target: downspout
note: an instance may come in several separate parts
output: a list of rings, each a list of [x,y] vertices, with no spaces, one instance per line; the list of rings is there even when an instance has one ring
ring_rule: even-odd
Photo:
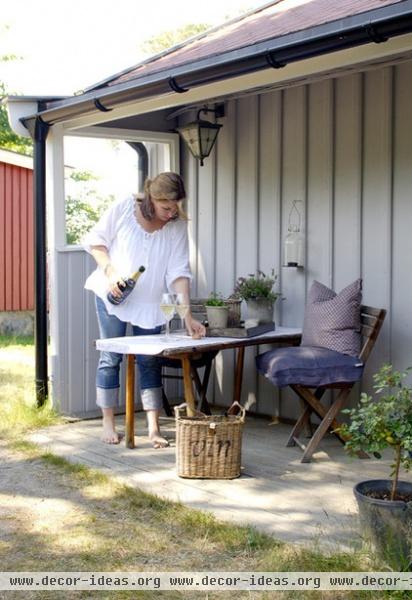
[[[46,140],[50,126],[37,116],[30,131],[34,144],[34,167],[33,171],[34,177],[33,183],[34,199],[34,285],[35,307],[35,325],[34,329],[35,339],[35,382],[37,406],[42,407],[48,396],[48,377],[47,350],[48,338],[47,315],[47,281],[46,258]]]
[[[144,184],[145,181],[148,176],[148,154],[147,150],[145,146],[142,142],[129,142],[128,143],[136,152],[138,156],[138,192],[143,192]]]

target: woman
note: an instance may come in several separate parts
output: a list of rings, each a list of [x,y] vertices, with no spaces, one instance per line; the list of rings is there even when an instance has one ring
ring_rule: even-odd
[[[159,306],[162,292],[167,288],[184,295],[185,301],[189,304],[189,286],[191,278],[188,247],[187,220],[181,208],[181,202],[185,197],[184,183],[178,174],[167,172],[145,182],[143,200],[133,197],[114,203],[87,235],[84,241],[85,247],[96,260],[97,268],[86,281],[85,287],[96,294],[96,307],[101,339],[125,336],[127,323],[132,323],[133,335],[158,334],[165,320]],[[115,429],[114,412],[119,392],[119,369],[122,355],[117,353],[101,352],[96,378],[96,399],[103,412],[103,442],[117,445],[119,437]],[[137,356],[142,402],[147,415],[149,436],[155,448],[165,447],[169,443],[160,435],[159,418],[162,400],[161,362],[156,356]],[[124,279],[140,267],[144,266],[145,270],[131,293],[123,303],[115,305],[108,302],[107,295],[110,290],[118,299],[123,294],[120,285]],[[205,328],[188,313],[185,320],[189,335],[205,336]]]

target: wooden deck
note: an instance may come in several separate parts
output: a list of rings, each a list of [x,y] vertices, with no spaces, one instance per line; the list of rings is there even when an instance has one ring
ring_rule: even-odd
[[[268,420],[248,416],[243,441],[242,474],[238,480],[199,480],[179,478],[175,472],[174,443],[169,449],[157,450],[152,448],[147,437],[142,413],[137,413],[136,446],[134,450],[125,449],[124,442],[117,446],[104,445],[99,439],[101,423],[100,419],[76,422],[52,427],[31,435],[30,439],[69,461],[78,462],[103,471],[129,485],[174,501],[180,501],[190,507],[213,512],[218,518],[240,524],[249,524],[282,540],[297,543],[319,543],[324,550],[326,545],[331,549],[355,547],[359,544],[356,509],[352,488],[355,483],[363,479],[387,477],[389,461],[361,460],[347,457],[340,443],[331,436],[324,440],[312,463],[303,465],[300,461],[301,451],[297,448],[286,448],[285,443],[291,426],[280,424],[270,425]],[[164,418],[162,422],[162,431],[169,439],[174,440],[174,420]],[[123,418],[119,417],[119,431],[123,430]]]

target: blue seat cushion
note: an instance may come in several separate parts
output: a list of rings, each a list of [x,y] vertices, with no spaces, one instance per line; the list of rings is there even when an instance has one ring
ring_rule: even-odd
[[[286,347],[270,350],[256,357],[256,364],[258,371],[278,387],[285,387],[292,384],[297,384],[309,387],[327,386],[332,384],[356,382],[361,379],[363,371],[363,365],[359,358],[340,353],[322,347],[308,346],[300,346],[298,347]]]

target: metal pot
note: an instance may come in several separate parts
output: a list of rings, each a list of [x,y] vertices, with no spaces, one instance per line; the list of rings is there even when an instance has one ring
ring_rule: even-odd
[[[223,329],[227,327],[228,318],[228,314],[229,310],[227,306],[206,306],[207,318],[210,329],[219,328]]]
[[[358,483],[354,488],[354,494],[358,504],[361,527],[366,535],[374,545],[379,556],[392,568],[397,571],[409,571],[412,563],[412,502],[406,502],[399,500],[392,501],[370,497],[367,492],[375,492],[379,495],[384,494],[390,495],[392,482],[388,480],[369,480]],[[412,494],[412,483],[400,481],[397,488],[400,493]]]
[[[257,321],[258,324],[269,323],[273,323],[273,316],[274,302],[265,298],[256,298],[252,299],[248,299],[246,302],[247,306],[247,319]]]

